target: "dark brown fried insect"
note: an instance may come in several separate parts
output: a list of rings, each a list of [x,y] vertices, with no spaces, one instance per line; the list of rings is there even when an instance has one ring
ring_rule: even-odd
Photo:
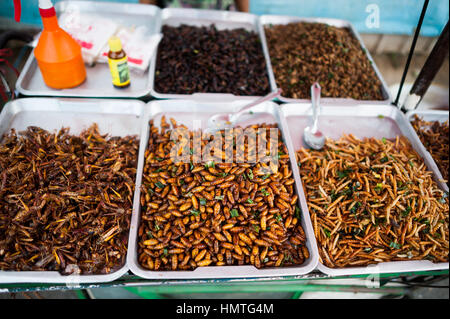
[[[217,30],[214,24],[209,27],[199,27],[184,25],[173,27],[165,25],[161,30],[164,36],[158,48],[155,78],[155,90],[160,93],[171,94],[216,93],[230,93],[241,96],[247,96],[251,95],[260,96],[268,94],[270,90],[265,58],[263,52],[261,42],[257,33],[243,29],[225,30]]]
[[[138,141],[135,136],[119,137],[109,137],[99,133],[97,125],[95,124],[78,136],[70,135],[68,129],[64,128],[56,133],[51,133],[37,127],[30,127],[19,135],[13,130],[2,138],[0,149],[0,269],[20,271],[58,271],[64,274],[76,272],[83,274],[101,274],[113,272],[123,266],[125,262],[137,163]]]
[[[175,143],[170,139],[172,130],[162,117],[161,130],[150,122],[150,134],[148,148],[145,153],[145,162],[141,195],[141,218],[139,230],[138,249],[139,264],[150,270],[191,270],[201,266],[253,265],[258,268],[294,265],[302,264],[310,256],[306,247],[306,237],[301,225],[300,216],[288,152],[278,131],[277,142],[267,135],[263,137],[266,141],[276,143],[279,157],[277,173],[265,174],[261,169],[263,164],[235,163],[222,163],[224,154],[219,154],[215,161],[200,164],[186,163],[174,163],[169,155]],[[262,128],[275,128],[276,125],[263,124],[250,126],[255,129]],[[246,152],[256,146],[246,139],[244,146]],[[204,137],[201,142],[203,150],[210,139]],[[172,120],[173,127],[183,127]],[[233,143],[233,140],[225,139],[225,143]],[[232,150],[236,159],[236,149]],[[195,133],[190,131],[190,138]]]

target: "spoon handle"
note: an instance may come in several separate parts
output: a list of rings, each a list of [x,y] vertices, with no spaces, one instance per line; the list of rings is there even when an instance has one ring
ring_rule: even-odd
[[[313,113],[313,125],[312,130],[311,128],[312,133],[316,133],[318,129],[318,120],[319,116],[321,88],[318,82],[315,82],[311,87],[311,94]]]
[[[232,122],[236,119],[240,117],[244,112],[253,107],[261,103],[272,100],[280,95],[282,91],[283,90],[279,89],[278,90],[256,100],[246,105],[236,113],[230,115],[230,121]]]

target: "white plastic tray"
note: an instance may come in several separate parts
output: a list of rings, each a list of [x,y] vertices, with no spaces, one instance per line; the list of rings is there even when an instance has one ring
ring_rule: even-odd
[[[353,34],[357,39],[368,58],[382,85],[383,100],[356,100],[348,98],[334,98],[322,97],[321,100],[323,104],[336,105],[334,104],[345,105],[376,104],[381,104],[385,105],[390,103],[392,99],[389,89],[369,52],[365,47],[363,42],[359,34],[350,22],[344,20],[327,18],[314,18],[274,15],[263,15],[259,17],[259,31],[263,38],[262,44],[263,42],[264,52],[268,53],[267,61],[271,76],[270,75],[271,87],[274,91],[278,88],[277,86],[268,48],[267,40],[264,27],[268,25],[282,25],[292,23],[304,22],[315,23],[322,23],[341,28],[349,28]],[[309,103],[310,99],[299,99],[287,98],[282,95],[278,99],[283,102],[300,103]]]
[[[265,41],[258,27],[258,17],[252,14],[239,12],[222,11],[214,10],[190,9],[184,9],[170,8],[161,10],[161,22],[157,31],[161,32],[162,26],[167,25],[175,27],[185,24],[198,27],[203,26],[208,26],[214,24],[218,30],[232,29],[241,28],[258,33],[261,42]],[[199,100],[222,101],[227,100],[229,101],[239,99],[241,100],[248,99],[254,100],[258,97],[252,96],[237,96],[232,94],[218,93],[171,94],[168,94],[156,92],[154,83],[157,59],[155,58],[151,60],[150,71],[150,89],[151,95],[159,99],[192,99]],[[276,87],[271,85],[272,72],[269,66],[268,53],[263,45],[261,48],[265,57],[267,70],[271,92],[276,91]]]
[[[413,110],[406,113],[409,122],[413,122],[414,115],[418,115],[421,118],[426,121],[438,121],[442,123],[449,121],[449,111],[433,110]],[[446,182],[439,181],[440,185],[442,189],[449,193],[449,188]],[[436,173],[440,181],[444,179],[443,178],[439,168],[435,162],[437,172]],[[432,156],[428,151],[423,144],[421,144],[424,149],[423,151],[427,153],[431,158]],[[418,139],[420,140],[417,134],[413,127],[414,134],[416,134]]]
[[[438,169],[430,155],[424,152],[424,148],[404,114],[395,107],[390,105],[360,105],[356,107],[352,106],[332,105],[334,106],[323,106],[319,120],[320,129],[325,136],[338,140],[343,134],[352,134],[359,138],[367,137],[382,138],[394,138],[399,135],[407,137],[413,147],[423,159],[428,168],[435,174],[434,178],[437,182],[438,174]],[[325,274],[332,276],[371,274],[423,271],[449,269],[449,263],[433,263],[427,260],[421,261],[398,261],[381,263],[364,267],[332,268],[326,266],[319,262],[318,269]],[[305,146],[302,138],[304,128],[308,126],[312,113],[311,104],[296,104],[292,103],[281,105],[281,113],[284,115],[287,127],[284,131],[289,134],[286,138],[291,140],[295,151]],[[302,211],[309,216],[309,211],[305,200],[302,204]],[[297,165],[296,158],[293,159]]]
[[[30,54],[22,72],[17,80],[16,87],[19,93],[29,96],[83,97],[108,98],[137,98],[145,96],[150,93],[150,82],[148,70],[142,74],[134,72],[130,73],[131,81],[130,87],[118,89],[112,85],[109,67],[107,63],[98,63],[91,67],[86,66],[87,77],[85,82],[76,88],[58,90],[50,88],[45,84],[35,58],[34,50]],[[56,3],[55,8],[58,16],[70,8],[79,10],[81,14],[85,13],[98,15],[110,19],[124,26],[130,27],[144,25],[148,30],[148,36],[158,33],[157,26],[159,24],[161,11],[157,6],[148,5],[107,2],[81,1],[64,1]]]
[[[0,115],[0,138],[12,128],[19,132],[30,126],[37,126],[49,131],[55,131],[68,126],[71,134],[78,134],[94,123],[98,124],[99,129],[102,134],[108,133],[113,136],[141,135],[141,120],[145,104],[141,101],[125,100],[96,100],[74,99],[40,98],[26,98],[14,100],[6,104]],[[0,283],[65,283],[69,285],[74,285],[81,283],[109,282],[119,278],[129,270],[125,262],[122,268],[110,274],[69,276],[64,276],[56,271],[0,271]]]
[[[139,265],[137,249],[138,231],[141,217],[140,204],[140,189],[142,181],[142,173],[145,162],[144,154],[148,145],[149,127],[148,123],[149,119],[154,119],[154,125],[159,125],[162,115],[166,115],[167,121],[172,116],[179,124],[183,124],[192,129],[194,120],[201,121],[202,129],[206,128],[207,119],[213,114],[235,110],[246,103],[246,100],[235,101],[231,103],[203,103],[185,100],[166,100],[149,102],[144,118],[146,125],[142,126],[140,151],[134,201],[135,210],[132,217],[128,250],[127,265],[134,274],[147,279],[191,279],[222,278],[241,278],[304,275],[309,273],[316,268],[318,261],[318,253],[317,246],[309,215],[303,210],[301,222],[307,239],[306,243],[310,256],[302,265],[286,267],[279,267],[258,269],[253,266],[214,266],[200,267],[192,271],[151,271]],[[282,120],[278,112],[278,104],[267,102],[254,108],[255,117],[244,119],[238,125],[244,126],[256,123],[277,123],[282,132],[291,159],[295,156],[292,146],[283,129]],[[297,167],[291,162],[294,175],[297,193],[300,199],[304,201],[304,197],[300,191],[301,187]],[[256,118],[256,113],[260,113]]]

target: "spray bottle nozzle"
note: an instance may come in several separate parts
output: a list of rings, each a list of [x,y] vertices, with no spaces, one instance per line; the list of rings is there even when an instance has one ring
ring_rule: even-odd
[[[16,22],[20,22],[21,14],[21,0],[13,0],[14,4],[14,17]],[[52,10],[52,14],[54,11],[53,5],[51,0],[39,0],[39,9],[42,10]]]
[[[21,0],[14,0],[14,10],[15,14],[14,17],[16,22],[20,22],[21,14]]]

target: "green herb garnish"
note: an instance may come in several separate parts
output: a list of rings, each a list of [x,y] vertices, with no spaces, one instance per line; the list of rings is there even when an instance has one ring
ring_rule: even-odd
[[[379,183],[377,183],[376,187],[373,189],[377,192],[380,192],[383,188],[383,184]]]
[[[295,216],[299,221],[301,216],[300,213],[301,215],[301,211],[299,207],[297,206],[295,206]]]
[[[340,179],[344,179],[342,178],[348,177],[349,173],[353,172],[353,170],[351,169],[346,169],[343,171],[337,171],[338,177]]]
[[[213,161],[209,161],[211,162],[205,163],[205,168],[212,168],[210,167],[215,168],[215,162]]]
[[[155,183],[155,184],[158,188],[162,189],[166,186],[165,185],[158,181],[158,182]]]
[[[239,215],[238,211],[236,210],[238,209],[233,209],[230,211],[230,215],[233,217],[238,217]]]
[[[400,249],[401,247],[402,246],[398,243],[394,242],[390,242],[390,245],[389,246],[394,249]]]
[[[195,216],[199,216],[200,212],[197,210],[193,209],[189,211],[191,212],[191,214]]]
[[[401,212],[403,213],[401,213],[403,217],[404,217],[408,216],[412,209],[409,205],[407,208],[406,206],[406,209]]]

